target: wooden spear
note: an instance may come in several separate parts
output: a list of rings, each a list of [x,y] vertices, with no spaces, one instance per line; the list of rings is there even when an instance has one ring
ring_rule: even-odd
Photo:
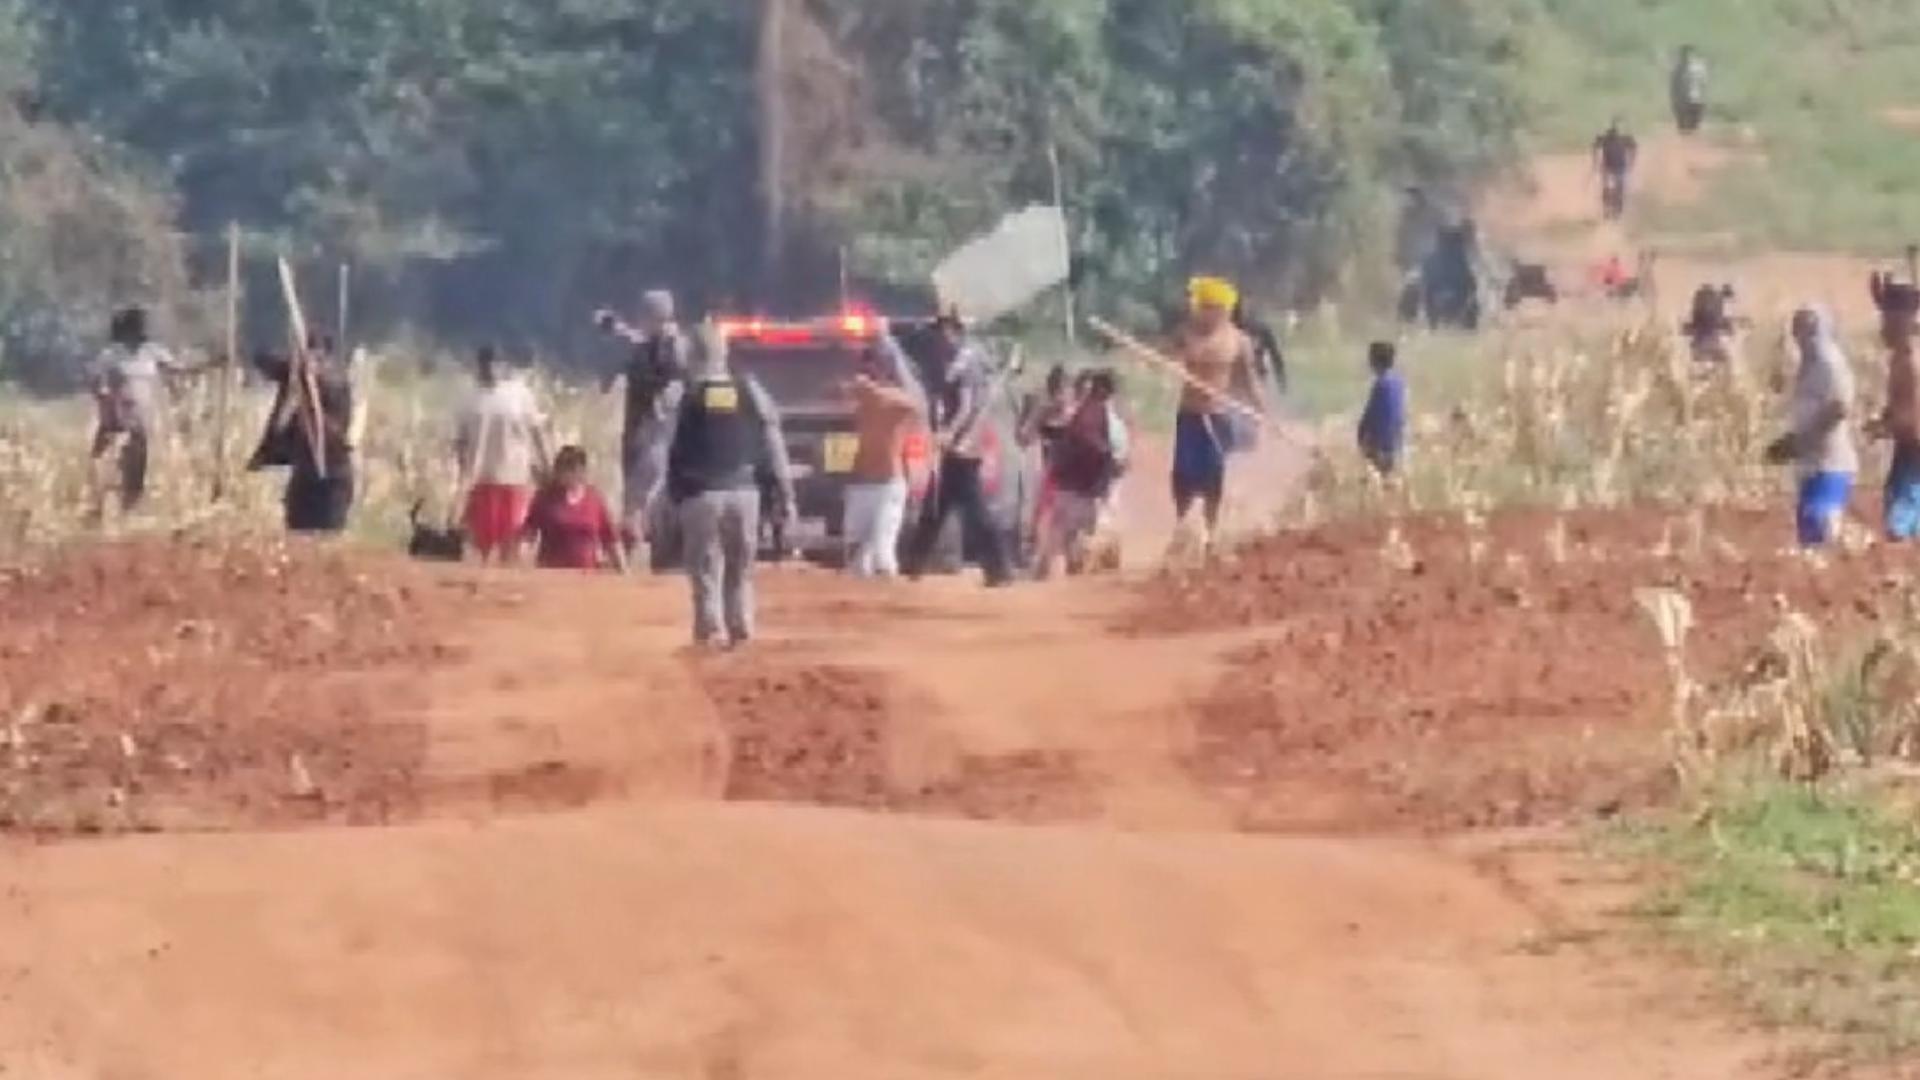
[[[277,267],[284,300],[288,309],[292,346],[289,363],[288,405],[307,431],[309,452],[318,477],[326,480],[326,421],[324,405],[320,397],[317,378],[307,344],[309,338],[307,322],[300,301],[292,267],[284,255],[278,258]],[[276,416],[276,425],[281,426],[294,417]]]
[[[1149,345],[1126,333],[1098,316],[1089,316],[1085,321],[1093,330],[1143,361],[1178,379],[1184,384],[1213,394],[1228,408],[1252,420],[1264,428],[1271,426],[1268,417],[1256,408],[1199,380],[1182,364]]]
[[[240,237],[238,223],[231,223],[228,230],[227,295],[225,357],[216,391],[214,466],[212,501],[216,503],[223,501],[226,495],[231,397],[237,369],[239,345]]]

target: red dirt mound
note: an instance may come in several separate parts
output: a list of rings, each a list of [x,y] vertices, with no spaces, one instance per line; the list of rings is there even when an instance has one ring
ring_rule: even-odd
[[[412,809],[414,778],[426,747],[420,727],[393,720],[410,697],[411,675],[448,655],[431,634],[448,589],[390,573],[374,583],[338,556],[311,550],[222,544],[153,541],[86,547],[0,579],[0,830],[47,834],[214,828],[319,820],[380,822]]]
[[[900,710],[932,707],[924,702],[906,701],[881,673],[844,666],[769,668],[756,663],[736,667],[724,660],[702,675],[728,738],[728,768],[723,797],[735,801],[786,802],[877,811],[1037,823],[1088,818],[1098,807],[1072,753],[1039,750],[1003,755],[963,755],[941,774],[930,779],[909,779],[896,760],[896,718]]]
[[[1458,520],[1416,519],[1398,526],[1370,522],[1274,537],[1246,547],[1230,562],[1198,575],[1158,580],[1129,627],[1134,633],[1255,627],[1263,640],[1240,651],[1208,702],[1198,709],[1189,769],[1198,781],[1224,796],[1248,829],[1487,826],[1529,824],[1616,810],[1662,798],[1669,782],[1661,725],[1670,692],[1664,658],[1653,629],[1633,598],[1637,587],[1674,587],[1692,600],[1697,624],[1687,650],[1695,676],[1727,675],[1777,620],[1777,596],[1833,627],[1864,620],[1865,607],[1906,553],[1883,547],[1819,564],[1780,551],[1777,514],[1716,513],[1690,524],[1663,510],[1602,514],[1509,513],[1472,532]]]

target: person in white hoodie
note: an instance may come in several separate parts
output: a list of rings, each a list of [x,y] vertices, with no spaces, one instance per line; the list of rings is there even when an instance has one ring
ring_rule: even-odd
[[[459,419],[455,448],[463,476],[469,486],[465,509],[465,522],[469,539],[481,562],[517,563],[526,519],[538,479],[545,473],[549,461],[545,417],[530,386],[504,363],[493,347],[481,347],[476,358],[477,389]]]
[[[1791,430],[1768,447],[1767,457],[1771,463],[1796,465],[1799,477],[1796,517],[1799,540],[1804,547],[1820,547],[1833,541],[1850,500],[1859,461],[1852,420],[1855,404],[1855,383],[1848,358],[1835,337],[1831,316],[1823,307],[1807,306],[1795,312],[1791,332],[1801,354],[1790,401]]]

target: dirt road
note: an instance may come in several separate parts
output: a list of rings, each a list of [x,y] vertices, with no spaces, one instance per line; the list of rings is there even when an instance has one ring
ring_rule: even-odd
[[[1700,985],[1639,954],[1610,907],[1625,895],[1558,832],[1442,832],[1457,819],[1428,798],[1402,798],[1406,776],[1339,753],[1342,734],[1303,724],[1293,737],[1261,719],[1293,715],[1246,693],[1249,674],[1287,670],[1292,701],[1315,716],[1346,717],[1337,654],[1302,665],[1270,650],[1338,611],[1356,662],[1448,603],[1479,611],[1483,631],[1511,584],[1445,568],[1443,535],[1414,537],[1435,561],[1411,593],[1364,569],[1381,563],[1365,538],[1304,536],[1191,584],[1075,583],[989,595],[962,581],[866,588],[801,571],[771,575],[767,642],[751,655],[702,659],[683,652],[683,598],[677,582],[486,576],[296,553],[257,610],[236,600],[232,556],[82,555],[136,576],[144,565],[171,567],[174,594],[114,607],[85,564],[15,586],[36,616],[0,632],[0,669],[18,687],[50,692],[48,643],[194,634],[225,645],[204,654],[176,645],[111,671],[172,695],[116,712],[113,685],[91,683],[53,722],[15,723],[17,756],[54,761],[61,747],[135,747],[117,767],[79,750],[44,770],[46,788],[73,794],[113,776],[124,808],[162,799],[174,816],[140,818],[119,838],[0,840],[0,1077],[222,1080],[221,1078],[1763,1078],[1779,1045],[1720,1018]],[[1405,704],[1466,727],[1468,755],[1492,768],[1508,757],[1485,720],[1496,710],[1513,731],[1565,726],[1646,735],[1632,695],[1598,700],[1548,679],[1522,697],[1463,678],[1453,704]],[[150,747],[176,747],[181,717],[212,706],[236,718],[217,764],[144,765]],[[278,623],[284,601],[326,581],[356,598]],[[1657,655],[1610,656],[1622,683],[1658,678]],[[1572,633],[1636,618],[1610,596]],[[1519,820],[1542,825],[1579,800],[1530,802]],[[1641,542],[1596,528],[1588,544]],[[1210,588],[1248,597],[1243,606],[1208,600]],[[220,687],[273,702],[273,716]]]

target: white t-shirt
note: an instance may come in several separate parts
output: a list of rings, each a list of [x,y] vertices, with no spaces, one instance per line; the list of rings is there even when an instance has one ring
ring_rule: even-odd
[[[113,410],[112,419],[114,426],[124,429],[150,430],[157,422],[163,375],[178,366],[173,357],[163,346],[149,342],[131,350],[120,344],[109,345],[96,360],[93,375]]]
[[[462,464],[468,468],[472,484],[528,486],[534,482],[537,465],[537,438],[547,422],[530,387],[518,377],[504,377],[492,387],[478,390],[463,412],[459,423],[458,448]]]

